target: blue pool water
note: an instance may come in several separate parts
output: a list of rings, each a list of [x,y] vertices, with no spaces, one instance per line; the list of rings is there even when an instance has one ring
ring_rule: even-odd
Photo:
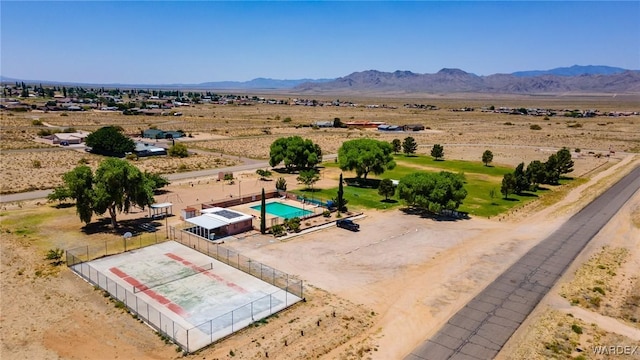
[[[272,202],[266,204],[265,212],[270,214],[276,216],[288,219],[295,217],[302,217],[313,213],[313,211],[305,210],[297,207],[282,203],[278,202]],[[251,206],[251,208],[257,211],[261,211],[261,205]]]

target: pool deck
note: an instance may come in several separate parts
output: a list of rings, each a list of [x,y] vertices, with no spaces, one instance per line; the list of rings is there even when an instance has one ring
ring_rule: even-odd
[[[313,211],[314,214],[318,214],[322,213],[325,209],[316,205],[312,204],[304,204],[300,202],[294,200],[281,198],[273,198],[265,200],[267,204],[273,202],[278,202],[299,208],[303,210]],[[260,211],[251,208],[252,206],[261,205],[260,201],[253,202],[231,207],[229,208],[231,209],[242,212],[249,215],[253,215],[256,222],[258,222],[257,225],[254,221],[254,226],[259,226]],[[267,213],[266,212],[267,225],[268,227],[275,223],[282,223],[283,218]]]

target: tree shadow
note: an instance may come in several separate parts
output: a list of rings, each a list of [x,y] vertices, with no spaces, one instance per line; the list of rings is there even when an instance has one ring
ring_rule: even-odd
[[[382,180],[376,179],[352,178],[345,178],[344,180],[347,185],[362,188],[366,188],[377,189],[381,181]]]
[[[514,202],[516,202],[520,201],[519,199],[506,197],[507,198],[502,198],[502,200]]]
[[[75,206],[75,203],[71,203],[63,202],[64,203],[59,203],[55,205],[54,204],[54,208],[58,209],[62,209],[69,208]]]
[[[428,210],[420,208],[412,207],[406,207],[399,209],[407,215],[419,216],[421,218],[430,219],[434,221],[443,222],[454,222],[462,220],[468,220],[471,218],[465,213],[461,213],[466,215],[462,217],[458,217],[439,214],[436,214]]]
[[[525,197],[540,197],[536,194],[531,192],[523,192],[521,194],[517,194],[520,196]]]
[[[99,233],[114,233],[114,229],[111,226],[110,218],[104,217],[83,226],[81,229],[82,232],[88,235]]]
[[[289,169],[285,168],[273,168],[272,170],[277,173],[282,174],[288,174],[292,173]]]
[[[312,193],[321,192],[322,190],[323,189],[315,188],[305,188],[301,190],[303,192],[308,193],[306,192]]]
[[[128,232],[135,234],[142,232],[153,232],[157,231],[157,227],[162,226],[162,222],[153,220],[147,217],[135,219],[122,220],[118,221],[118,228],[114,230],[111,226],[111,219],[108,217],[103,217],[95,221],[87,224],[81,228],[82,232],[88,235],[100,233],[110,233],[123,235]]]
[[[398,200],[392,199],[384,199],[380,201],[384,203],[393,204],[398,203]]]
[[[155,191],[154,189],[154,194],[157,195],[164,195],[172,192],[170,190],[160,189],[156,189]]]

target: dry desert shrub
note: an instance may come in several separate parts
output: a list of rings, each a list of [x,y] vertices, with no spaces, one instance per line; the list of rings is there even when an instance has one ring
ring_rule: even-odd
[[[568,300],[571,304],[583,307],[604,314],[608,304],[613,301],[616,295],[618,286],[614,280],[620,267],[627,258],[629,254],[629,250],[625,248],[610,248],[605,246],[601,251],[593,256],[576,271],[574,279],[569,283],[564,285],[560,291],[560,295]]]
[[[2,134],[0,137],[0,150],[19,150],[23,149],[46,148],[52,148],[52,145],[47,144],[39,142],[32,141],[32,136],[21,136],[18,138],[9,134]]]
[[[94,169],[98,166],[101,157],[95,155],[68,150],[70,151],[39,152],[22,152],[2,153],[1,160],[3,169],[0,173],[0,181],[1,185],[0,192],[4,194],[43,189],[49,189],[62,184],[62,175],[77,166],[81,161]]]
[[[3,170],[0,174],[0,181],[1,185],[0,192],[4,194],[43,189],[49,189],[63,184],[62,175],[79,165],[89,165],[94,171],[105,157],[71,150],[60,151],[48,152],[15,152],[2,154],[2,164]],[[158,157],[141,158],[135,161],[130,159],[131,163],[143,171],[166,174],[184,171],[190,171],[232,166],[238,164],[234,160],[212,155],[194,155],[186,158]]]
[[[553,309],[549,309],[540,315],[536,319],[527,329],[526,334],[518,342],[515,349],[511,353],[503,354],[505,359],[531,359],[538,360],[567,358],[578,359],[609,359],[611,355],[607,354],[596,354],[593,346],[604,345],[610,345],[631,346],[635,343],[629,338],[617,334],[605,332],[595,324],[589,324],[575,317],[570,313],[563,313]],[[637,355],[619,354],[620,359],[633,359]]]
[[[230,159],[212,155],[195,154],[185,158],[178,158],[166,156],[158,157],[138,158],[140,159],[130,162],[142,171],[166,174],[179,172],[201,170],[238,165],[236,161]]]

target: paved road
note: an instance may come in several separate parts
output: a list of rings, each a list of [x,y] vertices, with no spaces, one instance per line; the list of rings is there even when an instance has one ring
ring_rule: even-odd
[[[254,159],[249,159],[248,163],[230,167],[209,169],[196,171],[169,174],[165,175],[169,181],[174,181],[192,178],[198,178],[216,176],[220,172],[232,172],[252,170],[269,167],[268,162],[261,161],[257,161]],[[52,192],[52,190],[38,190],[35,191],[4,195],[0,195],[0,203],[6,203],[10,202],[32,200],[46,198],[48,194]],[[336,159],[337,154],[323,155],[323,161]],[[241,161],[245,159],[242,157]]]
[[[412,351],[404,360],[477,359],[491,359],[495,357],[510,337],[550,289],[585,246],[640,187],[640,167],[636,167],[633,171],[572,217],[556,231],[528,252],[487,287],[449,320],[434,336]]]

